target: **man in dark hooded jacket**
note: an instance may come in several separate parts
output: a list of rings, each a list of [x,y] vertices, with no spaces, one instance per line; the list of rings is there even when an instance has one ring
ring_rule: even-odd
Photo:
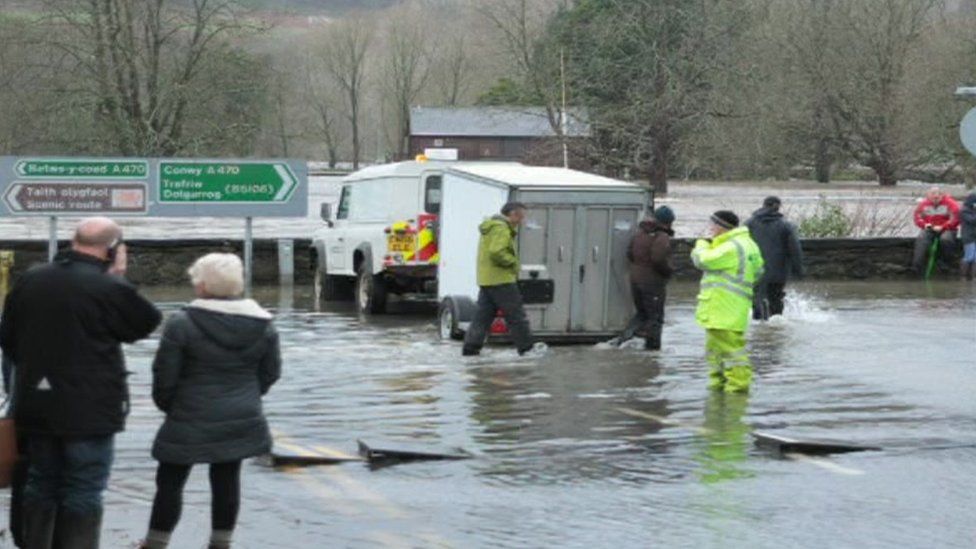
[[[963,244],[964,255],[961,264],[961,277],[971,281],[976,273],[976,192],[969,194],[966,198],[963,205],[960,209],[961,226],[960,237]]]
[[[785,220],[780,210],[781,202],[777,196],[768,196],[763,203],[763,207],[754,212],[747,225],[753,239],[759,245],[765,265],[764,272],[755,289],[754,297],[753,318],[759,320],[767,320],[772,316],[782,314],[784,309],[785,287],[791,273],[798,277],[803,277],[803,259],[801,247],[795,226]]]
[[[650,350],[660,350],[664,318],[664,307],[666,296],[666,286],[674,270],[671,258],[671,239],[674,235],[671,226],[676,217],[668,206],[662,206],[653,212],[653,216],[641,222],[628,247],[627,256],[630,263],[630,273],[631,289],[636,311],[635,315],[628,326],[618,339],[620,343],[642,332],[645,338],[645,349]]]

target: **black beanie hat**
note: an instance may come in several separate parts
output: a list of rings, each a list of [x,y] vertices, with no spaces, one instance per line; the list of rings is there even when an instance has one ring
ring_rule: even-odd
[[[764,199],[763,203],[763,207],[768,208],[777,208],[781,206],[781,201],[779,197],[775,196],[769,196]]]
[[[739,218],[734,212],[726,210],[720,210],[713,213],[710,219],[711,221],[720,226],[727,229],[732,229],[738,227],[739,223]]]

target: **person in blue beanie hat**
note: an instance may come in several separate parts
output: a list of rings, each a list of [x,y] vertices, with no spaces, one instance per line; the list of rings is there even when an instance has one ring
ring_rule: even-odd
[[[651,216],[641,222],[628,247],[627,256],[630,263],[629,272],[633,299],[636,310],[636,314],[622,334],[611,342],[619,344],[638,335],[643,335],[645,339],[645,349],[650,350],[660,350],[664,318],[664,306],[666,298],[666,287],[674,269],[671,257],[671,238],[675,235],[671,227],[675,219],[675,213],[667,206],[661,206],[655,210]]]

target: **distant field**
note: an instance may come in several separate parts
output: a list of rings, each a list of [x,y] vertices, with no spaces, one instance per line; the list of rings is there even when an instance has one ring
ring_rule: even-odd
[[[370,10],[387,8],[400,2],[402,0],[238,0],[242,7],[277,12],[296,12],[312,14],[317,13],[330,14],[347,12],[355,10]],[[0,17],[6,15],[8,11],[19,10],[35,11],[43,8],[43,2],[39,0],[0,0]],[[190,0],[169,0],[172,4],[188,3]]]
[[[241,0],[241,4],[250,7],[273,11],[299,11],[305,13],[329,13],[344,12],[354,10],[363,10],[382,9],[398,3],[401,0]]]

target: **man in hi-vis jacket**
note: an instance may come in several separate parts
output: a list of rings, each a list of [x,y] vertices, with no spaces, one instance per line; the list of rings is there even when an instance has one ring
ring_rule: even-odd
[[[716,211],[711,217],[711,238],[698,239],[691,255],[695,267],[703,271],[695,319],[706,331],[706,352],[709,365],[709,388],[730,392],[747,392],[751,383],[752,369],[745,345],[745,334],[750,318],[755,283],[762,276],[763,262],[760,250],[745,227],[739,227],[739,219],[732,211]]]

